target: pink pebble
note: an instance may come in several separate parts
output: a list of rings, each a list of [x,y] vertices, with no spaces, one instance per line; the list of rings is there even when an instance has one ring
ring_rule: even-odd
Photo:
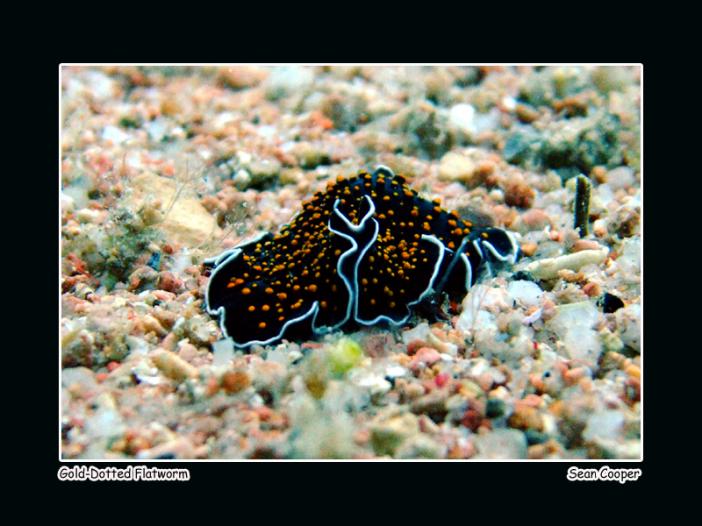
[[[441,373],[436,376],[434,380],[437,386],[440,388],[444,387],[449,381],[451,376],[447,373]]]
[[[159,289],[169,292],[173,293],[177,292],[183,288],[183,281],[177,278],[170,272],[165,271],[160,273],[159,277],[158,284]]]
[[[522,214],[522,220],[525,225],[531,230],[539,230],[543,228],[550,223],[550,219],[547,213],[540,209],[533,208]]]
[[[153,296],[157,299],[161,301],[169,301],[173,300],[177,296],[171,292],[170,292],[163,290],[157,290],[159,289],[152,291]]]
[[[428,365],[432,365],[441,359],[440,353],[436,350],[432,348],[426,347],[422,347],[416,353],[412,360],[412,365],[415,366],[421,363]]]
[[[411,356],[415,354],[421,348],[426,346],[426,342],[422,340],[413,340],[407,344],[407,354]]]

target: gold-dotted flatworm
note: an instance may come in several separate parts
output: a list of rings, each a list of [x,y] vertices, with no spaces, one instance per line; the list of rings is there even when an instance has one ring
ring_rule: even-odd
[[[474,282],[481,267],[496,262],[515,263],[519,250],[511,234],[498,228],[473,229],[470,223],[460,219],[457,213],[443,210],[437,203],[422,198],[387,167],[380,166],[372,174],[361,170],[353,179],[340,178],[304,203],[300,212],[275,235],[266,233],[205,262],[212,270],[206,293],[206,304],[209,314],[218,317],[223,332],[239,347],[273,343],[284,337],[291,338],[322,334],[352,325],[373,325],[381,323],[397,326],[408,322],[413,307],[431,294],[446,293],[452,301],[460,301]]]

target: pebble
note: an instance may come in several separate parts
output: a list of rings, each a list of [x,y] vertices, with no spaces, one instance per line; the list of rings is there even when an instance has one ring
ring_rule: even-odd
[[[243,168],[237,170],[232,179],[232,180],[238,189],[245,189],[249,187],[252,179],[251,176],[247,170]]]
[[[639,366],[632,364],[631,364],[627,366],[624,370],[628,375],[638,379],[642,378],[641,377],[641,370]]]
[[[441,159],[439,166],[439,179],[447,181],[458,181],[464,183],[467,187],[477,182],[477,172],[475,163],[469,157],[453,152],[447,152]]]
[[[404,396],[410,400],[414,400],[420,397],[425,394],[425,388],[419,383],[412,383],[404,385],[406,386],[401,391]]]
[[[533,205],[536,194],[534,190],[520,177],[514,177],[507,181],[504,190],[504,200],[507,205],[522,208],[524,209],[529,208]]]
[[[307,142],[295,143],[292,153],[298,161],[301,167],[307,169],[312,169],[329,162],[329,157],[326,151],[317,145]]]
[[[274,68],[264,83],[268,96],[274,99],[278,99],[290,93],[300,93],[312,84],[314,80],[314,74],[312,68],[308,67],[294,66],[283,66]]]
[[[452,106],[449,112],[449,122],[464,134],[470,136],[476,133],[475,114],[476,116],[475,108],[469,104],[462,103]]]
[[[389,392],[392,388],[392,384],[382,376],[377,374],[364,374],[352,378],[352,381],[357,385],[368,390],[371,395],[375,396],[379,396]]]
[[[525,104],[517,104],[515,109],[517,116],[519,120],[525,123],[531,123],[538,119],[540,115],[538,111],[529,105]]]
[[[421,347],[416,353],[413,357],[411,365],[412,370],[417,370],[422,364],[429,366],[441,360],[441,354],[436,350],[432,348],[426,347]]]
[[[616,311],[615,315],[619,336],[623,344],[636,352],[640,352],[641,340],[641,306],[636,302]]]
[[[446,452],[446,448],[436,441],[424,434],[418,434],[405,441],[398,449],[396,453],[396,458],[409,459],[434,459],[443,458]]]
[[[69,80],[68,87],[69,92],[73,89],[79,89],[79,87],[88,91],[91,98],[100,101],[104,101],[116,96],[119,94],[119,87],[115,79],[100,71],[88,70],[82,70],[78,78],[74,78],[75,84]]]
[[[105,211],[86,208],[82,208],[76,212],[76,217],[80,222],[87,223],[101,224],[107,217],[107,213]]]
[[[278,176],[281,169],[281,163],[274,159],[260,159],[262,160],[257,160],[248,165],[248,170],[251,175],[251,179],[250,184],[259,184],[273,180]]]
[[[404,441],[420,432],[418,420],[416,416],[410,413],[406,413],[385,420],[381,418],[370,426],[371,437],[371,442],[377,455],[393,455],[395,452]]]
[[[166,271],[160,273],[158,279],[157,283],[157,287],[162,290],[173,293],[178,293],[182,290],[184,285],[183,281],[177,278],[173,273]]]
[[[510,281],[507,287],[508,295],[515,301],[526,307],[539,305],[544,292],[536,283],[524,280]]]
[[[635,185],[635,177],[634,170],[627,166],[623,166],[610,170],[607,174],[607,185],[615,191],[621,189],[629,188]]]
[[[133,192],[128,200],[129,206],[137,210],[148,202],[152,203],[157,199],[161,204],[161,210],[167,213],[161,222],[157,223],[156,227],[162,231],[169,242],[179,244],[186,247],[196,247],[201,245],[203,241],[221,236],[221,231],[214,216],[207,211],[197,198],[189,196],[182,190],[174,201],[176,194],[179,190],[178,182],[152,173],[143,173],[130,181]],[[170,210],[166,208],[172,203]]]
[[[588,368],[584,367],[577,367],[570,369],[563,374],[564,379],[568,385],[573,385],[579,382],[582,378],[589,377],[591,374]]]
[[[68,388],[78,389],[82,396],[86,395],[96,389],[97,385],[94,372],[86,367],[73,367],[71,368],[64,368],[61,373],[61,382],[63,387]]]
[[[198,349],[194,345],[190,344],[187,340],[183,340],[178,346],[178,354],[181,358],[189,363],[191,363],[197,358],[198,354]]]
[[[529,381],[539,393],[544,392],[546,388],[544,380],[542,375],[534,373],[529,375]]]
[[[591,179],[595,180],[599,185],[601,185],[607,182],[607,169],[603,166],[594,166],[591,171],[590,175]]]
[[[163,290],[156,290],[152,291],[154,298],[155,298],[160,301],[164,302],[168,302],[174,300],[176,296],[175,295],[174,293]]]
[[[188,378],[197,378],[199,374],[198,369],[194,367],[174,353],[169,351],[158,349],[151,354],[151,359],[158,369],[168,377],[175,380],[182,381]]]
[[[114,144],[120,144],[128,140],[130,136],[126,133],[118,128],[114,126],[106,126],[103,130],[102,135],[102,139],[108,141],[112,142]]]
[[[602,291],[600,285],[594,282],[589,282],[584,285],[582,289],[585,294],[591,298],[598,297],[602,294]]]
[[[336,375],[342,375],[359,365],[364,356],[362,347],[354,340],[348,337],[342,337],[334,344],[327,349],[327,356],[329,368],[332,373]]]
[[[583,440],[596,442],[604,440],[615,440],[620,436],[624,423],[624,416],[619,410],[605,410],[596,412],[588,417],[586,427],[583,433]]]
[[[250,66],[231,66],[233,67],[222,68],[219,73],[219,78],[227,85],[235,89],[251,88],[259,84],[267,78],[269,74],[267,70],[260,67]]]
[[[602,308],[603,313],[613,313],[620,309],[625,307],[625,303],[618,295],[612,294],[609,292],[605,292],[603,296],[598,303]]]
[[[443,420],[444,417],[447,411],[447,405],[448,393],[444,390],[438,390],[436,389],[413,401],[410,406],[412,413],[417,414],[425,414],[430,416],[435,420]]]
[[[607,235],[607,222],[603,219],[598,219],[593,222],[593,234],[599,238],[601,238]]]
[[[528,241],[520,244],[520,249],[525,257],[530,257],[535,254],[538,247],[537,243]]]
[[[195,458],[195,450],[192,443],[187,439],[182,437],[158,445],[148,449],[140,449],[135,458],[142,459],[168,458],[187,459]]]
[[[594,325],[598,321],[600,314],[596,306],[590,301],[581,302],[557,306],[555,316],[546,323],[546,328],[555,333],[563,344],[563,350],[567,358],[578,360],[590,367],[595,367],[602,351],[602,344],[598,332],[594,329]]]
[[[518,430],[512,429],[497,429],[482,435],[475,436],[475,444],[477,451],[476,458],[497,459],[520,459],[527,458],[527,442],[524,433]]]
[[[491,398],[488,399],[486,406],[486,417],[491,418],[496,418],[500,417],[504,415],[506,411],[506,404],[502,399],[494,397],[492,395],[493,390],[491,394]],[[505,389],[501,386],[500,388]]]
[[[544,210],[537,208],[532,208],[522,214],[521,217],[523,224],[530,230],[541,230],[550,224],[550,217]]]
[[[572,252],[579,252],[585,250],[602,250],[603,248],[599,243],[593,240],[580,239],[574,242],[571,248]]]
[[[535,261],[527,265],[523,270],[529,273],[536,278],[545,280],[557,278],[560,270],[566,269],[576,271],[587,265],[598,265],[604,262],[609,252],[604,246],[601,250],[584,250],[571,254],[561,256],[554,258],[547,258]]]
[[[167,336],[168,332],[155,317],[149,314],[145,314],[142,318],[142,322],[145,332],[153,331],[155,333],[159,336]]]
[[[128,281],[129,285],[129,290],[136,291],[155,286],[158,279],[158,272],[149,266],[140,266],[130,274]]]
[[[222,387],[227,393],[232,394],[237,393],[245,389],[251,385],[251,378],[245,371],[228,371],[222,376],[221,383]]]

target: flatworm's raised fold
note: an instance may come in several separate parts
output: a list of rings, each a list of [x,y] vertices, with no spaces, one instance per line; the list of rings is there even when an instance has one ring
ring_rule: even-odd
[[[206,306],[211,315],[218,316],[222,330],[239,347],[276,342],[282,338],[326,333],[352,324],[369,325],[384,323],[397,326],[406,323],[411,315],[411,308],[432,294],[444,292],[454,301],[460,301],[474,282],[483,264],[489,268],[497,262],[515,263],[519,250],[510,233],[497,228],[473,229],[471,223],[441,208],[439,202],[423,199],[387,167],[380,166],[372,174],[365,171],[350,179],[339,179],[304,203],[302,211],[276,235],[266,234],[242,244],[205,263],[213,267],[206,293]]]

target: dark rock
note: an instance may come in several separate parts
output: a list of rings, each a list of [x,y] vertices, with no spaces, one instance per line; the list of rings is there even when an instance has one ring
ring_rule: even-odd
[[[602,297],[598,303],[601,306],[604,313],[613,313],[625,306],[624,302],[617,296],[606,292]]]

